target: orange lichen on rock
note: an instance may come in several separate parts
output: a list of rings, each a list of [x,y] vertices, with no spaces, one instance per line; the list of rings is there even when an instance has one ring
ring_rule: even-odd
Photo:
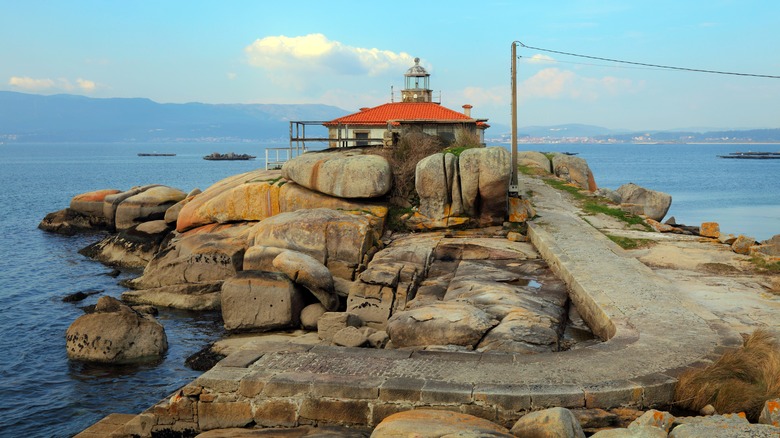
[[[718,222],[705,222],[701,224],[701,225],[699,234],[704,237],[717,238],[720,236],[720,231]]]

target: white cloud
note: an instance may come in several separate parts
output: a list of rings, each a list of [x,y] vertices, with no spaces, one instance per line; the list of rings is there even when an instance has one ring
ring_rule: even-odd
[[[79,78],[75,81],[77,82],[78,86],[81,90],[86,92],[90,92],[94,91],[96,87],[96,83],[94,81],[82,79],[83,78]]]
[[[611,96],[623,94],[634,93],[645,85],[641,82],[636,82],[629,79],[607,76],[595,78],[580,76],[571,71],[554,68],[547,68],[541,70],[520,84],[518,91],[519,96],[523,98],[569,99],[574,100],[593,101],[605,96]]]
[[[237,74],[233,72],[228,72],[226,75],[227,79],[233,81],[231,80],[235,80],[237,78]]]
[[[553,63],[557,61],[550,56],[538,54],[534,54],[534,55],[530,57],[525,57],[521,59],[527,63],[534,64],[544,64]]]
[[[9,80],[8,84],[19,89],[27,91],[38,92],[47,90],[58,91],[72,91],[77,89],[88,93],[93,91],[97,88],[97,84],[93,81],[80,78],[75,80],[75,84],[69,80],[64,78],[52,79],[47,78],[43,79],[38,79],[27,77],[12,76]]]
[[[8,84],[14,87],[28,91],[40,91],[56,87],[55,86],[55,81],[51,79],[36,79],[28,77],[24,77],[13,76],[9,80]]]
[[[402,72],[413,64],[413,57],[405,52],[396,53],[391,51],[374,48],[365,48],[349,46],[337,41],[329,40],[325,35],[317,33],[303,36],[289,37],[283,35],[266,37],[256,40],[244,49],[250,65],[262,68],[281,75],[296,72],[309,74],[328,73],[349,76],[376,76],[388,71],[395,73]]]
[[[463,100],[461,104],[470,104],[477,108],[489,105],[494,105],[509,104],[510,95],[511,91],[508,85],[505,87],[494,87],[490,88],[474,87],[467,87],[461,92]]]

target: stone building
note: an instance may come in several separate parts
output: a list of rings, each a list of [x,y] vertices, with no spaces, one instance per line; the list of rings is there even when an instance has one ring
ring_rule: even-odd
[[[484,130],[488,128],[487,119],[473,118],[471,114],[472,105],[463,105],[461,112],[447,108],[433,101],[433,93],[430,87],[430,74],[419,63],[419,58],[415,58],[415,64],[404,73],[405,85],[401,92],[401,102],[390,102],[371,108],[361,108],[359,112],[351,114],[323,123],[328,129],[329,147],[338,147],[362,146],[380,144],[390,146],[407,130],[419,130],[424,133],[441,137],[446,141],[454,141],[458,132],[462,130],[478,137],[480,142],[484,144]]]

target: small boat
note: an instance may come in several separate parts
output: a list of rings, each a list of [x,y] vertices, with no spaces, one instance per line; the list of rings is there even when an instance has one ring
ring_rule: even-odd
[[[205,160],[213,160],[217,161],[224,160],[252,160],[257,157],[252,155],[246,154],[236,154],[232,152],[224,154],[219,153],[215,151],[214,153],[207,155],[202,158]]]
[[[780,159],[780,152],[757,152],[750,151],[746,152],[734,152],[727,155],[717,155],[721,158],[738,159]]]
[[[139,153],[137,155],[140,157],[161,156],[176,156],[176,154],[174,153]]]

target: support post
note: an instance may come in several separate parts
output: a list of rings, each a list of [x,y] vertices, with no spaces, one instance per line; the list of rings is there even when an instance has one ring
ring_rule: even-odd
[[[509,197],[519,197],[518,177],[517,173],[518,169],[517,131],[517,74],[516,63],[517,57],[516,55],[517,41],[513,41],[511,45],[511,119],[511,144],[512,148],[511,153],[511,174],[509,189]]]

